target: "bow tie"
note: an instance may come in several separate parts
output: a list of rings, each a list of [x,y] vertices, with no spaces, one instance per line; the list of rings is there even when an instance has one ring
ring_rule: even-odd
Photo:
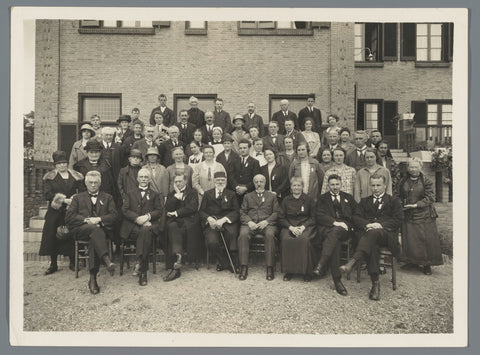
[[[336,201],[335,200],[339,202],[340,200],[340,195],[338,194],[331,194],[332,200]]]
[[[273,135],[270,137],[274,138],[277,138],[277,135]]]
[[[260,152],[259,152],[255,154],[257,155],[255,156],[260,156],[264,154]]]
[[[367,148],[361,148],[363,149],[357,148],[357,152],[363,153]]]
[[[374,195],[373,199],[374,197],[374,203],[377,204],[381,204],[382,202],[382,197],[375,197]]]
[[[89,194],[91,198],[97,198],[98,197],[98,193],[96,194]]]

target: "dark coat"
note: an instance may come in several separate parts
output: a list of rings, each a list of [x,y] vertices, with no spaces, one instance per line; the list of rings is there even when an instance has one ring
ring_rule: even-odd
[[[299,129],[302,131],[306,130],[305,129],[305,119],[308,117],[312,118],[314,122],[314,126],[312,127],[312,131],[314,131],[320,134],[321,132],[322,122],[321,111],[317,108],[313,107],[313,112],[310,112],[308,108],[306,107],[305,107],[299,111],[298,116]]]
[[[199,128],[205,125],[204,115],[203,111],[197,108],[191,108],[187,111],[189,115],[188,122],[189,122],[193,124],[198,128]]]
[[[232,224],[238,223],[240,215],[238,201],[235,192],[228,189],[224,189],[222,195],[221,199],[218,200],[215,195],[215,188],[205,192],[199,211],[200,216],[202,225],[204,227],[208,225],[207,218],[211,216],[218,219],[225,217],[229,218]]]
[[[209,132],[207,129],[206,125],[203,126],[199,128],[202,134],[202,140],[204,144],[208,144],[213,141],[213,139],[212,132]]]
[[[339,192],[340,200],[340,205],[341,211],[338,217],[332,200],[332,196],[330,192],[321,195],[317,202],[316,213],[316,220],[319,230],[319,235],[322,235],[326,231],[333,227],[333,222],[346,222],[350,232],[353,232],[354,224],[353,217],[356,207],[356,203],[352,195],[351,195],[342,191]]]
[[[139,141],[144,138],[143,137],[142,135],[141,138],[135,138],[133,134],[128,137],[124,139],[122,145],[121,145],[123,153],[123,161],[122,166],[126,166],[128,163],[128,158],[130,154],[131,149],[132,149],[135,142]]]
[[[288,229],[291,226],[297,226],[314,227],[316,223],[315,220],[315,204],[313,198],[302,193],[298,199],[294,198],[292,194],[289,195],[284,198],[281,204],[278,219],[278,223],[280,227]]]
[[[270,177],[268,171],[268,164],[261,167],[261,174],[265,176],[266,182],[265,189],[270,191],[270,181],[272,185],[272,191],[276,192],[277,198],[281,201],[289,192],[290,186],[288,174],[288,167],[283,165],[277,164],[273,168]]]
[[[132,149],[137,149],[141,151],[143,160],[143,162],[144,164],[147,160],[146,156],[148,148],[150,148],[145,138],[141,138],[143,139],[138,140],[133,144]],[[156,143],[154,142],[152,142],[152,146],[150,147],[158,147]]]
[[[419,176],[418,182],[409,189],[407,182],[409,178],[408,175],[399,181],[399,198],[406,204],[417,204],[417,208],[405,210],[406,221],[410,222],[419,223],[427,219],[436,218],[437,214],[433,205],[435,201],[435,186],[433,181],[422,173]]]
[[[134,167],[129,165],[121,169],[117,180],[118,188],[120,194],[123,200],[125,199],[127,194],[130,190],[138,188],[138,181],[137,179],[138,173],[141,168],[140,166]]]
[[[258,160],[248,155],[247,160],[245,165],[241,162],[241,157],[236,161],[234,173],[237,179],[237,185],[245,185],[247,188],[247,192],[254,191],[253,177],[258,174],[260,174],[260,168]]]
[[[167,167],[171,165],[175,162],[173,158],[172,159],[172,154],[171,152],[173,148],[173,144],[170,138],[161,144],[158,149],[159,150],[160,158],[160,162],[163,166]],[[184,142],[178,140],[178,146],[185,147]],[[186,158],[185,161],[186,163]]]
[[[182,122],[178,122],[174,124],[179,128],[179,137],[178,139],[188,145],[189,144],[193,141],[193,135],[195,131],[197,126],[193,123],[187,122],[187,125],[185,129],[182,128]]]
[[[250,115],[247,113],[243,115],[244,121],[245,119],[244,127],[247,132],[248,132],[250,127],[256,127],[259,131],[258,137],[263,137],[265,134],[265,126],[263,120],[263,118],[259,115],[255,113],[254,112],[253,118],[250,118]]]
[[[169,108],[167,106],[162,114],[163,118],[164,118],[163,123],[166,127],[173,125],[176,121],[173,111]],[[161,107],[159,106],[153,109],[150,115],[150,124],[154,126],[156,123],[154,119],[154,113],[156,112],[160,112],[161,114]]]
[[[216,110],[213,111],[214,115],[214,126],[216,126],[221,127],[224,133],[227,132],[231,132],[232,128],[232,125],[231,118],[228,112],[224,111],[219,112]]]
[[[235,173],[239,163],[240,159],[238,154],[233,151],[230,152],[228,162],[224,151],[217,155],[216,160],[217,162],[221,163],[224,167],[226,171],[227,175],[227,185],[229,189],[234,190],[238,184],[237,177]]]
[[[109,149],[105,148],[101,151],[101,158],[105,159],[107,163],[112,171],[114,181],[116,181],[118,177],[120,170],[124,165],[125,159],[123,155],[123,149],[119,143],[112,143]]]
[[[150,221],[152,224],[152,231],[158,235],[164,228],[165,217],[163,203],[163,198],[161,194],[156,192],[149,188],[146,191],[145,196],[142,200],[141,191],[138,187],[130,190],[126,195],[123,201],[122,209],[123,219],[120,231],[120,237],[123,239],[128,239],[135,225],[135,221],[138,217],[149,213],[151,217]]]
[[[298,130],[299,129],[299,125],[297,117],[295,113],[291,111],[288,111],[286,118],[281,110],[279,111],[274,113],[271,120],[274,121],[278,122],[279,126],[279,133],[283,135],[285,134],[285,128],[284,124],[286,119],[290,119],[293,120],[294,124],[294,128]]]
[[[101,183],[100,190],[109,194],[116,197],[117,191],[116,184],[114,180],[112,171],[110,167],[105,159],[100,158],[96,166],[93,166],[89,161],[87,157],[77,163],[74,167],[75,170],[79,172],[84,176],[90,171],[95,170],[101,172]],[[85,183],[79,187],[81,191],[85,191],[86,189]]]
[[[295,129],[288,135],[286,132],[284,138],[289,137],[291,137],[293,140],[294,149],[295,151],[297,147],[300,142],[306,142],[306,140],[301,132]]]
[[[242,224],[247,225],[251,221],[258,223],[265,220],[271,225],[276,225],[278,216],[279,206],[277,198],[274,194],[269,191],[265,191],[262,198],[260,198],[255,190],[245,195],[240,211],[240,220]]]
[[[345,164],[355,168],[356,172],[363,168],[366,167],[365,159],[358,156],[357,149],[355,149],[348,153],[345,159]]]
[[[125,140],[127,138],[133,135],[133,131],[129,128],[127,128],[127,129],[123,134],[121,138],[121,145]],[[117,132],[115,132],[113,140],[115,143],[117,136]]]
[[[278,153],[285,151],[284,140],[284,135],[280,134],[277,134],[276,141],[277,142],[273,143],[273,139],[270,134],[268,134],[262,138],[264,145],[264,149],[271,148],[275,149]]]

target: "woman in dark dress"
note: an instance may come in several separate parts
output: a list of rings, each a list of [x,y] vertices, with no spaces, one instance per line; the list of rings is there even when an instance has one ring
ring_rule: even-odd
[[[290,181],[292,193],[283,199],[278,216],[278,222],[281,229],[280,236],[282,252],[281,257],[282,272],[285,272],[283,281],[289,281],[293,274],[303,274],[306,282],[310,281],[312,273],[313,267],[316,263],[315,249],[312,245],[312,241],[317,236],[315,217],[315,204],[312,198],[303,193],[303,181],[301,177],[292,177]]]
[[[280,164],[276,161],[277,153],[273,148],[267,148],[264,152],[265,160],[266,158],[267,164],[263,165],[260,169],[261,174],[265,176],[266,182],[265,189],[272,192],[276,194],[279,204],[281,204],[282,200],[289,192],[288,167]]]
[[[57,151],[53,153],[53,160],[55,168],[43,176],[45,197],[48,202],[48,209],[45,216],[45,221],[43,229],[39,255],[49,255],[51,258],[51,263],[44,275],[52,274],[58,270],[57,259],[58,254],[70,256],[70,264],[69,268],[74,272],[74,247],[72,239],[60,240],[56,237],[58,227],[65,224],[65,214],[66,208],[71,202],[73,195],[77,193],[81,184],[83,183],[83,175],[73,170],[67,169],[68,163],[65,152],[61,151]]]
[[[436,221],[437,215],[433,205],[435,201],[435,190],[433,182],[421,172],[423,164],[421,160],[412,157],[407,163],[407,167],[408,175],[399,182],[399,193],[404,205],[404,213],[405,219],[402,231],[402,242],[403,250],[407,263],[402,268],[406,269],[415,268],[422,264],[424,275],[432,275],[431,266],[443,264],[443,260],[440,247],[440,242],[437,230]]]

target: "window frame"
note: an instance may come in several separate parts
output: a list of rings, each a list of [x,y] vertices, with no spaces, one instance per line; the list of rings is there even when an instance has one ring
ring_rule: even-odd
[[[416,23],[416,62],[428,62],[437,63],[445,61],[445,57],[444,53],[445,49],[444,36],[445,36],[442,23]],[[419,36],[418,31],[418,25],[427,25],[427,32],[426,37],[427,41],[427,49],[426,47],[427,55],[427,59],[423,60],[418,60],[418,40]],[[440,59],[432,59],[432,37],[439,37],[432,35],[432,25],[440,25]]]
[[[371,22],[358,22],[353,25],[356,26],[361,26],[361,34],[359,35],[355,34],[356,29],[354,29],[354,38],[361,38],[362,44],[361,48],[354,45],[354,62],[356,67],[383,67],[386,61],[398,61],[398,23],[392,22],[379,23]],[[366,31],[373,32],[375,25],[377,32],[376,39],[371,41],[376,41],[376,45],[368,44],[367,41]],[[388,55],[385,54],[386,50],[386,41],[390,39],[394,41],[394,46],[390,48],[395,52]],[[373,56],[373,60],[369,61],[366,56],[366,48],[368,48]],[[393,38],[387,38],[387,33],[390,37],[391,32],[394,28]],[[361,53],[361,60],[356,59],[359,53]],[[389,27],[388,34],[386,25],[393,25],[393,27]]]
[[[87,122],[88,121],[83,121],[83,103],[84,99],[89,98],[106,98],[119,99],[119,112],[118,116],[122,115],[122,93],[78,93],[78,127]],[[103,117],[101,117],[101,126],[112,126],[112,125],[116,126],[118,125],[116,121],[104,121]]]
[[[190,28],[190,21],[185,21],[185,35],[207,35],[208,31],[208,21],[202,21],[205,23],[205,27],[203,28]]]
[[[211,111],[215,110],[214,109],[214,104],[213,102],[218,98],[218,94],[216,93],[207,94],[191,93],[174,93],[173,96],[173,110],[176,121],[178,120],[178,116],[177,111],[178,111],[177,102],[178,99],[187,99],[187,100],[192,96],[196,97],[198,99],[210,99],[212,100],[212,107]]]
[[[326,26],[319,25],[315,27],[312,22],[306,21],[290,21],[293,22],[300,22],[305,23],[305,28],[277,28],[278,21],[241,21],[237,21],[237,32],[240,36],[244,35],[251,36],[312,36],[314,32],[312,28],[317,27],[321,28]],[[247,23],[251,23],[254,22],[254,26],[247,26],[245,27],[241,24]]]
[[[104,27],[104,20],[79,20],[78,24],[79,24],[78,32],[82,34],[114,34],[137,35],[155,35],[155,27],[170,27],[168,26],[163,26],[156,24],[159,21],[151,21],[153,26],[149,27],[122,27],[122,20],[116,20],[116,26],[108,27]],[[83,24],[84,21],[91,21],[89,22],[97,21],[97,25],[92,24]],[[141,20],[135,20],[136,22]]]
[[[422,128],[425,132],[425,138],[428,143],[429,139],[429,129],[440,129],[442,134],[441,135],[442,140],[438,141],[434,141],[436,145],[452,144],[453,123],[453,116],[451,124],[444,124],[442,117],[442,109],[441,109],[443,105],[452,105],[452,116],[453,114],[453,101],[448,99],[428,99],[424,101],[411,101],[412,108],[412,112],[415,112],[415,103],[423,103],[425,110],[425,123],[418,123],[414,117],[415,124],[415,128]],[[428,119],[428,105],[437,105],[437,124],[429,124]],[[445,129],[450,132],[446,138],[444,135]]]
[[[310,94],[269,94],[269,99],[268,103],[269,107],[269,111],[268,122],[265,123],[268,124],[271,120],[272,115],[279,110],[279,108],[272,112],[272,100],[280,100],[284,99],[291,100],[297,100],[301,99],[305,101],[305,105],[308,98]],[[290,109],[288,110],[297,114],[297,112],[291,111]]]

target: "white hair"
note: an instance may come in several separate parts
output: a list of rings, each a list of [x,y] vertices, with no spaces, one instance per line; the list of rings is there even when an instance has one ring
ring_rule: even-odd
[[[282,99],[280,102],[280,104],[287,104],[288,106],[289,102],[287,99]]]
[[[110,127],[103,127],[101,130],[102,135],[107,134],[114,134],[116,130],[114,129],[116,128]]]
[[[196,97],[192,96],[189,98],[189,102],[197,102],[198,104],[198,99]]]

